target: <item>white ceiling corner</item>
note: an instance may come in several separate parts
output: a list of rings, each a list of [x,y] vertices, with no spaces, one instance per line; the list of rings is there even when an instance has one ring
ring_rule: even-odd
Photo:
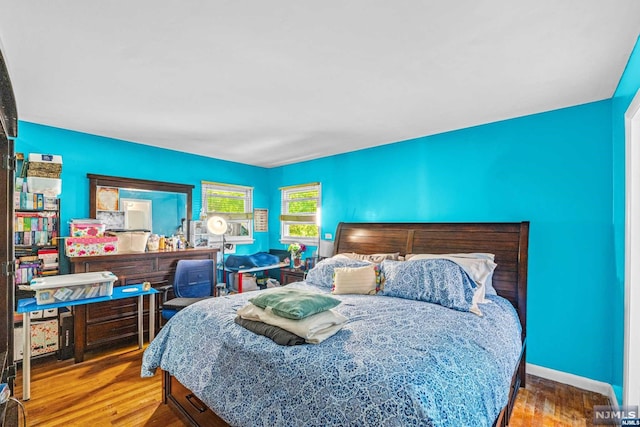
[[[236,2],[215,0],[86,2],[81,0],[20,2],[1,0],[0,38],[10,71],[21,120],[260,166],[271,167],[564,107],[611,98],[640,31],[640,4],[637,0],[527,1],[492,0],[488,1],[457,0],[440,2],[371,0],[308,2],[285,0]]]

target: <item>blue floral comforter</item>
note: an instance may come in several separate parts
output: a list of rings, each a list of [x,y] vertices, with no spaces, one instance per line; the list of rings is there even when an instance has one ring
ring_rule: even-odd
[[[510,383],[520,352],[520,326],[514,309],[508,301],[498,296],[488,296],[492,303],[482,305],[483,317],[430,303],[392,297],[360,295],[336,295],[343,302],[335,309],[350,320],[342,330],[319,345],[281,346],[234,323],[236,312],[255,292],[206,300],[187,307],[171,319],[144,352],[141,375],[152,376],[158,367],[171,373],[228,423],[235,426],[438,426],[491,425],[507,401]],[[303,282],[288,286],[318,289]]]

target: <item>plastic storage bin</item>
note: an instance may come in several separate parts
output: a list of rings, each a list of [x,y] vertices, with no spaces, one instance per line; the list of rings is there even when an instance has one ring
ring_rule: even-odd
[[[30,283],[30,288],[36,292],[36,304],[41,305],[83,299],[87,299],[105,296],[111,296],[113,292],[113,285],[117,278],[113,273],[106,271],[101,272],[96,272],[72,274],[37,278],[32,279]]]
[[[41,193],[49,197],[53,197],[57,196],[61,194],[61,187],[62,183],[61,179],[57,178],[49,178],[29,176],[26,178],[27,182],[28,193]]]

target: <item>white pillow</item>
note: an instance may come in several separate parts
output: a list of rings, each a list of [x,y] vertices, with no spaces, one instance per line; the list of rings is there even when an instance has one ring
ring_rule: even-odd
[[[372,295],[376,294],[377,283],[376,270],[376,266],[372,264],[367,266],[359,267],[339,267],[334,269],[333,287],[332,294],[368,294]]]
[[[428,259],[447,259],[456,263],[475,281],[478,287],[474,295],[474,301],[478,303],[485,303],[489,301],[485,299],[486,294],[496,294],[491,283],[493,274],[497,265],[489,256],[495,256],[492,254],[481,254],[484,258],[476,257],[457,256],[458,254],[418,254],[410,256],[409,260]],[[487,292],[491,285],[491,291]],[[473,254],[461,254],[464,255],[471,255]],[[480,255],[478,252],[474,255]]]
[[[351,252],[353,253],[344,253],[338,254],[352,259],[374,262],[375,263],[381,263],[384,259],[395,260],[399,260],[399,252],[391,253],[364,254],[360,254]]]

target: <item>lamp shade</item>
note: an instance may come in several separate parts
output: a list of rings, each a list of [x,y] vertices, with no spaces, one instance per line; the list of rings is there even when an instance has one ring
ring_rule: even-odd
[[[207,221],[207,228],[210,233],[217,235],[223,235],[227,232],[228,226],[226,221],[223,217],[219,216],[211,216]]]
[[[333,256],[334,248],[334,242],[330,240],[320,240],[319,243],[318,255],[322,258],[328,258]]]

